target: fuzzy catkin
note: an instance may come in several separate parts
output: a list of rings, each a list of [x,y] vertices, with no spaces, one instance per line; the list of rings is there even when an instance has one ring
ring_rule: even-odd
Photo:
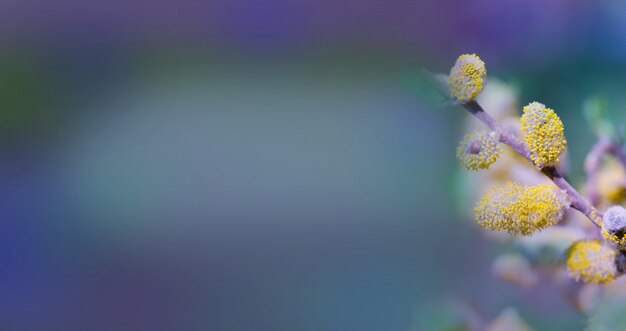
[[[605,211],[602,221],[602,229],[601,233],[603,238],[615,246],[622,249],[626,247],[626,209],[621,206],[613,206]]]
[[[617,270],[615,262],[616,258],[616,251],[610,247],[602,245],[598,240],[582,240],[573,244],[568,250],[566,254],[566,265],[569,275],[576,280],[581,280],[588,283],[606,283],[614,279],[617,274]]]
[[[560,154],[565,150],[567,143],[564,136],[564,128],[560,119],[553,110],[538,102],[532,102],[523,108],[523,114],[521,118],[522,128],[526,143],[530,151],[530,156],[536,167],[540,169],[546,166],[558,164]]]
[[[479,225],[492,231],[505,230],[510,234],[527,236],[537,231],[555,224],[562,219],[566,205],[563,196],[551,186],[545,185],[527,186],[512,182],[508,182],[503,185],[497,186],[488,191],[474,209],[475,217]]]
[[[464,54],[459,56],[451,70],[448,79],[449,88],[451,97],[460,103],[466,103],[475,99],[482,90],[485,84],[486,78],[486,70],[484,62],[475,54]]]
[[[497,160],[502,150],[497,141],[490,133],[485,130],[480,131],[474,131],[464,137],[457,148],[456,155],[460,163],[467,169],[472,171],[476,171],[480,169],[486,169]]]

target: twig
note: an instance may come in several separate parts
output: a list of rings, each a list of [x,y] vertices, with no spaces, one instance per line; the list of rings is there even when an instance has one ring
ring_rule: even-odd
[[[626,169],[626,154],[619,143],[615,142],[611,137],[605,135],[598,137],[598,139],[590,151],[585,160],[585,170],[587,174],[593,173],[598,170],[601,163],[601,159],[604,154],[608,154],[613,155],[622,166],[622,167]]]
[[[579,211],[592,221],[593,224],[600,228],[602,214],[583,197],[565,178],[561,176],[555,166],[548,166],[541,169],[541,172],[549,178],[563,191],[567,194],[570,200],[570,206]],[[497,133],[499,137],[499,141],[507,145],[532,163],[530,152],[525,144],[521,140],[511,133],[503,128],[488,114],[484,110],[475,100],[465,103],[459,104],[466,109],[473,115],[483,122],[489,128]]]
[[[475,100],[469,102],[461,105],[491,129],[497,133],[499,137],[499,141],[509,146],[522,156],[532,163],[532,160],[530,156],[530,152],[526,145],[518,138],[500,126],[500,124],[488,114],[484,110]]]
[[[587,196],[590,200],[592,204],[596,204],[599,200],[600,196],[595,184],[597,180],[598,172],[602,163],[602,159],[605,154],[610,153],[612,141],[608,136],[600,136],[587,155],[584,161],[584,169],[587,176],[586,184]]]
[[[558,171],[554,166],[548,166],[541,169],[541,172],[553,181],[570,198],[570,206],[584,214],[596,227],[601,227],[602,214],[581,195]],[[513,134],[506,130],[492,117],[474,100],[466,103],[458,103],[492,130],[498,134],[500,142],[507,145],[533,164],[528,146]],[[445,98],[449,99],[448,93],[448,89],[444,82],[433,74],[424,69],[424,76],[434,84]],[[626,166],[626,154],[622,151],[624,163]]]
[[[596,203],[600,197],[594,184],[597,179],[597,174],[602,163],[603,156],[607,154],[612,155],[621,164],[622,168],[626,170],[626,154],[622,148],[621,144],[607,135],[600,135],[597,141],[587,155],[584,162],[584,169],[587,176],[587,181],[586,185],[588,192],[587,196],[591,201],[592,203]]]
[[[584,162],[584,167],[585,173],[589,176],[593,175],[599,170],[604,154],[611,153],[612,146],[613,144],[611,140],[608,136],[601,136],[594,145],[587,155]]]
[[[611,140],[610,148],[609,148],[608,152],[614,156],[616,157],[616,158],[621,164],[624,169],[626,169],[626,153],[623,149],[621,145],[617,144]]]

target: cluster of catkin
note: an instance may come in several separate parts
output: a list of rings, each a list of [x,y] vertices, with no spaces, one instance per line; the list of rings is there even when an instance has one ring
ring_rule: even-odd
[[[520,148],[528,153],[524,156],[534,167],[538,173],[547,173],[546,169],[557,167],[567,146],[563,123],[555,111],[538,102],[531,102],[522,109],[519,132],[506,131],[503,126],[497,126],[497,131],[492,127],[487,130],[474,131],[466,135],[457,148],[456,155],[462,166],[471,171],[477,171],[487,169],[496,162],[503,153],[503,145],[510,145],[511,136],[521,142],[522,146],[510,146],[518,152]],[[566,210],[573,206],[573,199],[581,200],[581,195],[576,191],[563,190],[556,185],[541,184],[537,185],[527,185],[512,181],[507,181],[488,190],[474,208],[474,216],[479,226],[492,231],[503,231],[513,235],[530,236],[549,227],[558,226],[564,217]],[[608,283],[624,272],[626,243],[626,209],[619,205],[609,206],[602,214],[593,213],[589,220],[599,227],[599,233],[575,240],[565,252],[564,259],[568,275],[574,279],[590,283]],[[485,86],[487,76],[485,64],[476,54],[464,54],[459,57],[450,72],[447,82],[451,99],[469,109]]]

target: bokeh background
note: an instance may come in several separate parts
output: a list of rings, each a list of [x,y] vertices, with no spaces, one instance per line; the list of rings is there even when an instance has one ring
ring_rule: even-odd
[[[595,139],[581,112],[583,101],[592,96],[604,99],[616,121],[626,122],[626,5],[623,1],[541,0],[462,1],[458,0],[275,0],[149,1],[1,0],[0,15],[0,330],[386,330],[432,330],[448,318],[444,301],[460,299],[473,303],[490,319],[505,307],[515,307],[536,330],[580,330],[585,322],[550,287],[525,292],[493,278],[488,270],[496,248],[472,225],[455,192],[459,171],[453,152],[462,133],[462,110],[433,103],[417,80],[421,68],[446,72],[460,53],[477,53],[486,61],[490,75],[518,88],[522,104],[537,100],[557,109],[566,126],[573,182],[581,180],[583,157]]]

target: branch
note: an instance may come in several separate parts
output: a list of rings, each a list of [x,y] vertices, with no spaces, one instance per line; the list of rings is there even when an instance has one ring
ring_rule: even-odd
[[[609,153],[616,157],[616,158],[621,164],[624,169],[626,169],[626,154],[622,148],[622,146],[618,144],[611,140],[610,148],[608,150]]]
[[[530,152],[526,145],[518,138],[502,127],[499,123],[483,110],[483,108],[474,100],[464,104],[460,104],[472,114],[484,123],[488,127],[499,135],[499,141],[509,146],[522,156],[532,163],[532,160],[530,156]]]
[[[587,176],[587,181],[586,185],[587,191],[587,196],[591,201],[592,204],[596,204],[599,199],[599,194],[594,184],[597,179],[598,173],[600,169],[604,155],[612,155],[626,171],[626,154],[622,148],[621,144],[617,142],[608,135],[600,135],[595,143],[587,155],[584,162],[584,169]]]
[[[605,135],[598,137],[597,141],[587,155],[584,161],[584,168],[587,178],[585,186],[587,191],[587,196],[590,200],[592,204],[596,204],[599,200],[600,196],[595,184],[597,180],[598,172],[602,163],[602,159],[604,155],[610,153],[613,143],[611,139]]]
[[[584,214],[588,218],[599,228],[602,218],[602,214],[583,197],[565,178],[561,176],[555,166],[548,166],[541,169],[541,172],[549,178],[563,191],[567,194],[570,200],[570,206]],[[511,133],[503,128],[488,114],[484,110],[475,100],[465,103],[460,104],[473,115],[483,122],[486,126],[497,133],[499,137],[499,141],[507,145],[532,163],[530,156],[530,152],[525,144],[521,140]]]
[[[567,194],[570,200],[570,206],[584,214],[596,227],[601,227],[602,214],[592,205],[564,178],[560,174],[554,166],[547,166],[540,171],[549,178],[562,190]],[[528,147],[518,138],[513,134],[501,127],[497,121],[484,111],[484,110],[475,100],[465,103],[459,104],[480,120],[488,127],[499,135],[499,141],[510,147],[533,164]],[[439,91],[445,98],[449,99],[449,92],[445,82],[429,71],[423,70],[423,76],[437,87]],[[626,155],[620,147],[615,153],[619,153],[620,157],[616,155],[625,166],[626,170]]]
[[[625,170],[626,168],[626,154],[619,143],[616,142],[607,135],[599,136],[597,141],[592,148],[586,158],[584,167],[587,174],[595,173],[599,168],[604,154],[609,154],[615,157]]]

